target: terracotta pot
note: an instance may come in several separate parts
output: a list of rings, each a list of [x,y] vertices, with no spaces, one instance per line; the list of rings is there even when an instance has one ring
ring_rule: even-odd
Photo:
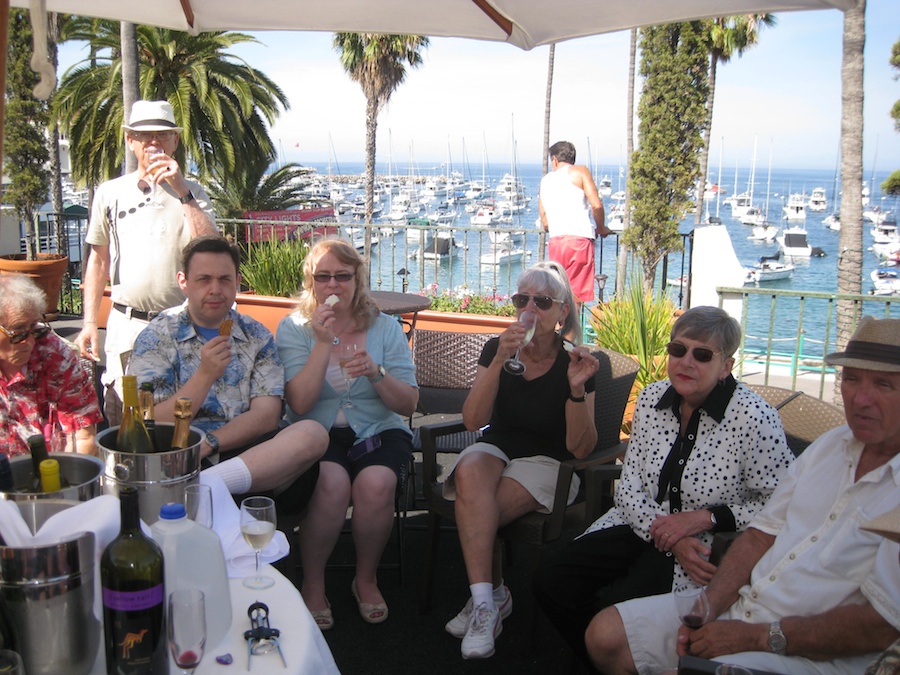
[[[38,259],[31,261],[26,260],[24,254],[0,255],[0,274],[12,274],[17,273],[26,275],[32,278],[45,294],[47,299],[45,310],[45,318],[50,321],[58,318],[59,312],[58,306],[63,277],[68,269],[68,257],[60,254],[38,253]]]
[[[423,310],[418,313],[417,317],[416,330],[439,330],[453,332],[483,333],[496,332],[501,332],[517,319],[513,317],[504,317],[500,316]]]

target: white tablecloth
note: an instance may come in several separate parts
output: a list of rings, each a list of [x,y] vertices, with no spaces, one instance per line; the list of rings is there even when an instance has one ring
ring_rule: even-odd
[[[230,579],[230,588],[233,619],[231,629],[218,645],[208,645],[200,665],[195,671],[195,675],[219,674],[235,675],[247,672],[247,643],[242,634],[251,627],[247,611],[250,605],[257,601],[265,603],[269,608],[270,625],[282,631],[280,642],[288,667],[283,667],[277,652],[252,657],[250,672],[268,675],[316,675],[339,672],[327,643],[312,618],[299,592],[291,581],[270,565],[262,565],[262,573],[275,579],[275,585],[267,590],[255,591],[244,587],[241,579]],[[102,648],[90,675],[105,675],[105,659]],[[226,653],[233,655],[234,663],[229,666],[217,664],[215,657]],[[170,660],[170,674],[175,675],[181,672]]]

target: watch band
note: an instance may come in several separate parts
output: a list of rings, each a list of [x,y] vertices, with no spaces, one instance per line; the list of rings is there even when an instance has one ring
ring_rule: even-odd
[[[219,453],[219,441],[217,437],[212,433],[206,433],[206,440],[212,451],[210,455],[215,455]]]
[[[368,378],[371,384],[375,384],[379,382],[383,379],[386,374],[385,368],[381,364],[377,364],[377,371],[376,375],[372,376],[373,377]]]
[[[191,190],[189,190],[185,196],[179,198],[179,202],[184,205],[194,200],[195,198]]]
[[[785,655],[787,643],[786,637],[783,632],[780,625],[780,621],[775,621],[770,624],[768,642],[769,648],[775,653],[779,655]]]
[[[584,393],[579,397],[574,396],[571,392],[568,395],[568,400],[575,402],[585,402],[586,398],[586,393]]]

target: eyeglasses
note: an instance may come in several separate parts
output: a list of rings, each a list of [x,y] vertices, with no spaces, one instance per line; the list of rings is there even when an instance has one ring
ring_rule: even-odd
[[[0,325],[0,331],[7,336],[11,344],[19,344],[31,337],[39,339],[45,336],[50,332],[51,328],[48,324],[41,322],[37,322],[32,328],[18,331],[11,331]]]
[[[350,281],[354,278],[354,273],[344,273],[331,274],[327,273],[318,273],[313,275],[313,279],[318,283],[329,283],[332,278],[339,283],[346,283]]]
[[[549,310],[555,302],[562,304],[562,301],[557,300],[546,295],[532,295],[516,293],[511,298],[512,304],[518,309],[523,309],[528,306],[529,300],[533,300],[536,307],[541,310]]]
[[[130,132],[130,136],[139,142],[143,143],[147,143],[155,138],[160,141],[166,142],[175,138],[178,132],[172,131],[145,131],[141,132]]]
[[[693,357],[696,361],[704,363],[710,362],[715,354],[723,353],[720,351],[714,351],[708,348],[700,347],[694,347],[691,351]],[[683,358],[688,352],[688,347],[678,342],[669,342],[666,346],[669,356],[677,358]]]

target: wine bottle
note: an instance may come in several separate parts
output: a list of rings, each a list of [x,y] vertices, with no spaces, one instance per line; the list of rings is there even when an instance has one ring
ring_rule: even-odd
[[[31,435],[27,440],[31,452],[32,464],[32,473],[31,492],[38,493],[42,492],[40,467],[41,462],[49,458],[44,436],[40,434]]]
[[[172,449],[181,449],[189,446],[190,423],[193,416],[191,399],[187,398],[180,398],[176,400],[173,412],[174,420],[174,428],[171,446]]]
[[[42,492],[46,493],[57,492],[61,490],[61,482],[59,461],[52,459],[46,459],[41,462],[40,467],[40,473],[42,488]]]
[[[138,400],[136,376],[125,374],[122,378],[123,400],[123,414],[122,421],[117,434],[117,450],[121,452],[138,453],[153,453],[152,441],[140,413]]]
[[[11,468],[11,464],[8,455],[5,453],[0,453],[0,492],[11,492],[15,491],[15,486]]]
[[[138,492],[133,486],[123,486],[118,490],[121,506],[121,527],[119,535],[107,546],[102,555],[100,567],[104,621],[104,645],[108,675],[168,674],[169,662],[166,646],[164,565],[162,552],[157,544],[143,534],[140,523]]]
[[[153,386],[151,382],[143,382],[138,391],[139,405],[143,421],[151,440],[154,452],[159,448],[155,423],[155,412],[154,403]]]

